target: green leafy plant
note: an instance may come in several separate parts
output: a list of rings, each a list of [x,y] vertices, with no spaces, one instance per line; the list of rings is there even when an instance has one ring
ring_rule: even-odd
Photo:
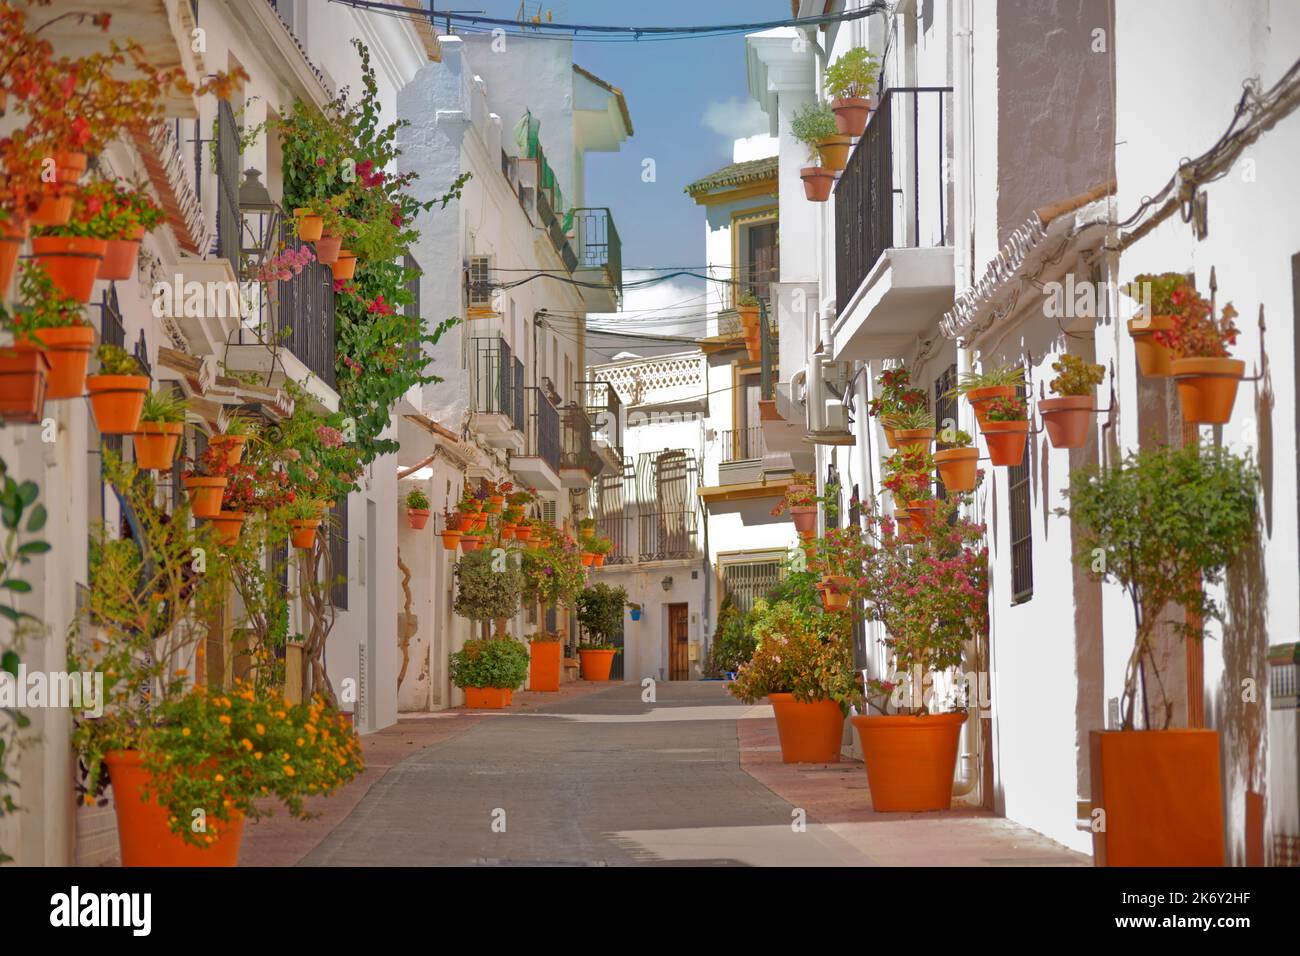
[[[523,576],[516,561],[510,560],[508,555],[484,548],[463,554],[455,566],[457,590],[454,608],[456,614],[474,621],[488,621],[512,618],[519,611],[523,584]]]
[[[993,387],[1022,387],[1025,383],[1025,371],[1021,365],[1007,365],[984,370],[972,370],[961,373],[958,383],[948,394],[949,396],[966,395],[975,390]]]
[[[741,665],[735,679],[729,686],[730,694],[747,703],[754,703],[773,693],[791,693],[796,701],[804,703],[826,700],[836,701],[843,709],[859,698],[852,657],[851,622],[847,615],[825,613],[814,608],[806,609],[785,601],[775,603],[759,600],[752,611],[752,633],[756,643],[750,660]]]
[[[185,398],[177,392],[169,391],[149,391],[145,395],[140,421],[169,424],[182,424],[186,421],[187,405]]]
[[[986,413],[987,420],[991,422],[1005,422],[1024,421],[1027,416],[1027,407],[1024,399],[1018,396],[996,398],[989,403]]]
[[[294,520],[303,520],[308,521],[321,518],[325,515],[327,508],[327,502],[322,499],[303,496],[296,496],[287,506],[287,517]]]
[[[589,649],[613,649],[617,646],[611,641],[622,632],[624,608],[627,601],[626,588],[611,586],[600,582],[584,589],[577,597],[577,618],[583,629],[584,635],[583,646]]]
[[[884,475],[882,486],[891,492],[899,504],[929,500],[933,497],[932,485],[934,465],[933,458],[928,449],[921,445],[911,445],[900,449],[883,462]]]
[[[949,427],[942,430],[937,437],[939,444],[948,449],[971,447],[974,443],[973,437],[965,431],[953,427]]]
[[[539,601],[545,606],[556,604],[572,607],[587,583],[578,546],[572,539],[553,526],[540,522],[530,523],[534,539],[521,551],[520,564],[524,582],[523,589],[524,597],[530,601]]]
[[[724,673],[735,673],[752,658],[755,646],[755,641],[749,616],[741,610],[731,594],[727,592],[719,608],[717,621],[710,647],[709,659],[706,671],[710,676],[719,677]]]
[[[1166,272],[1158,274],[1138,274],[1131,283],[1124,285],[1121,291],[1141,304],[1145,302],[1149,292],[1150,315],[1155,316],[1168,315],[1172,310],[1172,294],[1179,288],[1188,282],[1187,275],[1175,272]]]
[[[758,308],[760,304],[758,297],[752,290],[746,289],[737,295],[735,301],[735,306],[741,308]]]
[[[99,375],[137,376],[143,374],[140,364],[136,358],[119,346],[105,343],[98,346],[96,354],[99,364]]]
[[[66,294],[53,282],[44,268],[35,260],[25,260],[22,265],[19,282],[19,298],[22,304],[9,313],[0,305],[0,315],[4,315],[4,324],[13,330],[17,337],[32,337],[33,332],[40,329],[77,327],[87,325],[79,302]]]
[[[407,508],[415,510],[428,510],[429,506],[429,500],[425,492],[420,489],[413,489],[406,494],[405,503]]]
[[[469,640],[461,650],[450,655],[449,673],[453,683],[460,688],[475,687],[517,689],[527,677],[529,669],[529,652],[525,645],[507,636],[497,636],[489,638]]]
[[[827,68],[823,80],[824,89],[827,95],[833,98],[868,98],[876,85],[879,71],[879,59],[863,47],[857,47],[848,51]]]
[[[889,369],[885,369],[877,378],[875,384],[875,395],[868,404],[869,416],[883,418],[927,407],[927,396],[925,390],[910,386],[910,371],[903,366]]]
[[[1090,395],[1096,387],[1105,379],[1105,367],[1099,364],[1089,363],[1075,355],[1065,354],[1052,363],[1052,368],[1057,374],[1049,386],[1051,393],[1062,396],[1083,396]]]
[[[921,406],[902,409],[882,416],[882,425],[897,430],[919,430],[935,428],[935,417],[926,407]]]
[[[795,138],[808,147],[810,157],[816,157],[816,145],[839,134],[833,111],[828,104],[813,101],[796,111],[791,121],[791,131]]]
[[[1160,686],[1160,657],[1154,643],[1158,627],[1171,627],[1185,638],[1202,639],[1206,621],[1223,621],[1223,608],[1213,597],[1213,586],[1223,580],[1224,571],[1257,535],[1259,474],[1249,455],[1239,456],[1223,448],[1193,443],[1181,449],[1164,447],[1128,454],[1120,464],[1106,470],[1093,466],[1072,472],[1066,493],[1070,507],[1056,509],[1056,514],[1069,517],[1073,529],[1074,562],[1093,577],[1120,585],[1128,594],[1134,613],[1135,641],[1126,669],[1123,699],[1123,730],[1135,729],[1135,703],[1142,688],[1144,728],[1168,727],[1174,704],[1167,702],[1163,716],[1149,713],[1150,689]],[[1180,621],[1163,613],[1172,602],[1187,612]]]

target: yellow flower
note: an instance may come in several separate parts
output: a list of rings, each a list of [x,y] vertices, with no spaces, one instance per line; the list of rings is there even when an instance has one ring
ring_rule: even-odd
[[[191,729],[187,727],[182,728],[182,737],[189,737],[191,734]]]
[[[262,752],[255,752],[254,755],[255,759],[260,761],[261,760],[263,756]]]
[[[220,783],[224,782],[224,776],[220,774],[216,774],[214,778],[215,782]]]
[[[253,745],[250,739],[244,738],[240,743],[249,751],[253,751]]]
[[[284,768],[285,775],[291,777],[295,776],[295,772],[294,768],[290,765],[286,765]]]
[[[263,724],[259,723],[256,726],[256,732],[260,735],[265,735],[265,728]]]

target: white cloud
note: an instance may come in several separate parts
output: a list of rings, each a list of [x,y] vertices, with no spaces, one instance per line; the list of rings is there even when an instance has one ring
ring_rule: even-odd
[[[769,132],[770,120],[754,100],[747,98],[743,100],[733,97],[723,101],[712,101],[706,105],[700,124],[726,139],[729,143],[735,140]]]

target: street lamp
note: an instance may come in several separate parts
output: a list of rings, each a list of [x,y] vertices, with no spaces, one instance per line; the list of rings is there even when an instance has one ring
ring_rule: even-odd
[[[249,167],[239,188],[238,202],[241,219],[239,278],[246,281],[269,261],[278,245],[281,231],[282,210],[260,179],[261,171]],[[263,310],[266,298],[260,285],[244,283],[241,287],[248,291],[245,297],[251,299],[249,306],[256,309],[259,325],[267,325]]]

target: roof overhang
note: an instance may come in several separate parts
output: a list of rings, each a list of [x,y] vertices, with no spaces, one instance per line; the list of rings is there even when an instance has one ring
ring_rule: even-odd
[[[749,93],[768,116],[771,135],[778,136],[780,131],[778,105],[779,95],[784,92],[814,92],[814,71],[811,66],[815,53],[812,44],[796,42],[801,39],[799,31],[792,27],[780,27],[746,36],[746,62]]]
[[[697,496],[707,505],[716,502],[783,497],[792,481],[788,476],[772,481],[759,481],[739,483],[710,487],[702,487],[697,490]]]

